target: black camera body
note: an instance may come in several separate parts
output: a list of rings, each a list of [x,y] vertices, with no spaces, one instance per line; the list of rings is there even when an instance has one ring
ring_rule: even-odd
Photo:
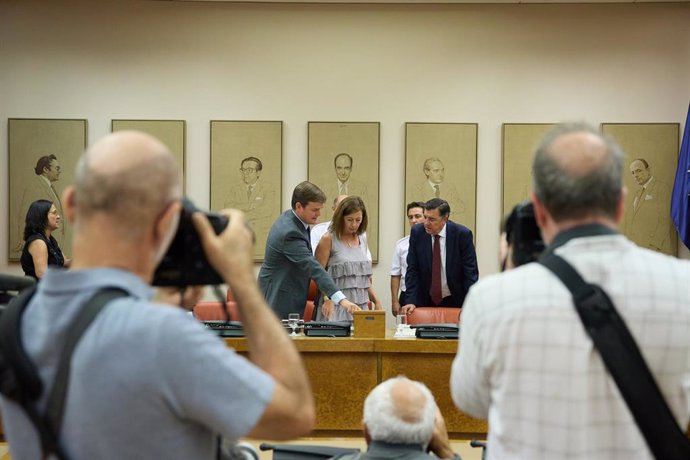
[[[537,225],[532,202],[527,201],[519,204],[514,207],[508,220],[506,227],[507,238],[508,242],[512,248],[512,260],[515,267],[537,260],[545,248],[539,227]]]
[[[180,287],[200,285],[216,285],[224,282],[220,276],[210,264],[207,259],[200,240],[191,218],[193,213],[199,211],[189,199],[184,198],[177,231],[171,244],[156,270],[152,284],[156,286],[168,286]],[[227,227],[229,221],[228,217],[215,213],[204,212],[218,235]]]

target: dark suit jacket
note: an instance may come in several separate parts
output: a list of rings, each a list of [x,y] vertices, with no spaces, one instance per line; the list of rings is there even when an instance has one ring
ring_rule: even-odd
[[[299,313],[303,315],[307,298],[310,279],[314,280],[319,289],[330,296],[338,290],[330,276],[313,256],[307,234],[302,223],[291,210],[286,210],[272,226],[267,239],[264,261],[260,269],[258,281],[262,292],[268,303],[280,318],[287,318],[289,313]]]
[[[478,270],[475,250],[471,231],[462,225],[450,221],[446,222],[446,256],[445,267],[447,282],[455,306],[461,307],[470,286],[478,280]],[[413,225],[411,232],[409,249],[407,259],[407,270],[405,278],[406,290],[406,302],[415,304],[417,306],[432,306],[430,294],[432,267],[432,237],[425,230],[422,224]]]

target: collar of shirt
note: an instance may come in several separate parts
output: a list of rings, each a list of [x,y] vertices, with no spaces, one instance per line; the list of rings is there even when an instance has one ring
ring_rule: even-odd
[[[303,225],[306,231],[307,230],[309,229],[309,225],[307,224],[303,221],[299,217],[294,211],[295,210],[291,210],[292,212],[295,216]]]
[[[93,269],[75,270],[69,270],[49,268],[41,282],[40,287],[47,294],[59,295],[82,290],[85,285],[97,289],[108,287],[122,288],[132,296],[148,300],[153,299],[154,289],[133,273],[119,268],[98,267]]]
[[[602,224],[584,224],[559,232],[548,247],[544,254],[550,253],[559,247],[562,246],[572,239],[591,236],[611,235],[619,233],[609,227]]]

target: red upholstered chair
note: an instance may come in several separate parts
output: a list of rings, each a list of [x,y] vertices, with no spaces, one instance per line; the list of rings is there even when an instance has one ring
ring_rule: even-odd
[[[418,307],[406,318],[409,325],[420,324],[458,324],[462,308],[440,307]]]
[[[214,301],[201,301],[196,304],[193,309],[194,316],[201,321],[224,320],[228,318],[223,311],[223,306],[220,302]],[[225,306],[231,320],[237,321],[241,321],[241,317],[235,301],[228,301]]]
[[[314,281],[310,280],[307,302],[306,302],[304,314],[302,319],[306,322],[314,320],[313,316],[314,316],[315,301],[319,291]]]

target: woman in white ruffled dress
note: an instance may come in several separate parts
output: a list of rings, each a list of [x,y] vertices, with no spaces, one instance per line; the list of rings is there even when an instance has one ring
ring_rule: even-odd
[[[363,200],[357,196],[349,196],[340,202],[334,213],[330,227],[320,240],[315,253],[317,260],[325,267],[337,286],[349,300],[356,304],[363,310],[374,309],[381,310],[382,306],[371,285],[372,266],[370,253],[367,245],[366,232],[368,219],[366,210]],[[326,299],[318,309],[316,321],[353,321],[352,315],[331,301]]]

